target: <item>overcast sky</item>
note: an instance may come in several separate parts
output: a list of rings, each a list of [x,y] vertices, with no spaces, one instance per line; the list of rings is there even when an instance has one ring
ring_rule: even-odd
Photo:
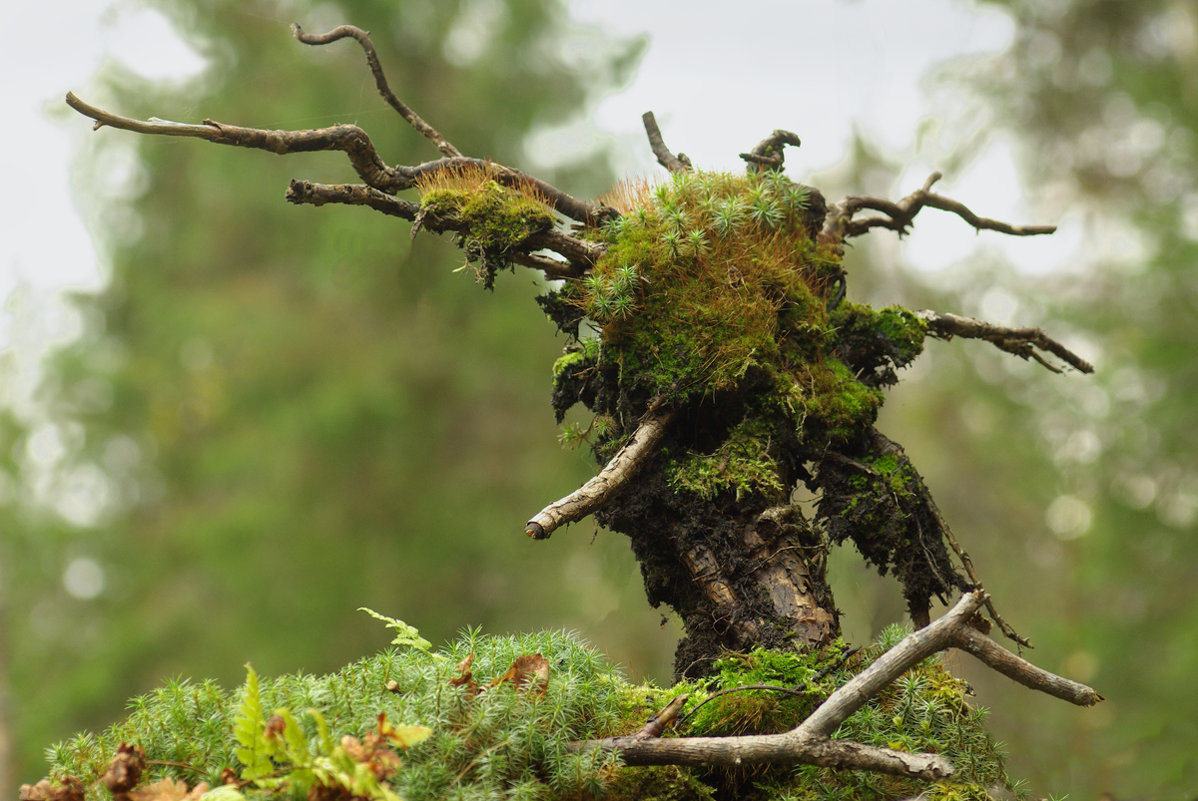
[[[699,167],[742,170],[737,155],[778,126],[798,132],[804,144],[788,155],[787,166],[797,177],[837,166],[856,127],[908,164],[898,186],[905,192],[917,187],[943,156],[935,136],[917,141],[917,132],[962,121],[932,100],[927,77],[935,66],[956,55],[1000,51],[1008,44],[1014,27],[1000,11],[976,8],[964,0],[806,0],[799,2],[692,0],[685,4],[647,0],[568,0],[572,15],[620,35],[649,34],[649,48],[631,85],[604,98],[590,116],[561,131],[540,134],[531,152],[552,153],[601,136],[634,143],[622,172],[654,170],[639,123],[642,111],[654,109],[671,148],[685,151]],[[53,299],[62,289],[96,289],[104,274],[70,194],[71,146],[91,134],[86,120],[62,112],[61,99],[69,88],[85,94],[99,65],[111,58],[148,77],[178,81],[204,67],[159,16],[133,1],[46,0],[12,4],[6,13],[8,29],[41,33],[9,38],[0,54],[6,79],[3,154],[8,191],[0,195],[0,300],[0,348],[18,376],[0,391],[0,403],[13,401],[36,380],[36,360],[49,342],[72,336],[77,324]],[[940,187],[969,202],[985,215],[1027,222],[1029,214],[1009,153],[1000,143],[961,174],[948,176]],[[923,216],[906,249],[924,269],[935,270],[967,256],[977,239],[965,224],[934,214]],[[1029,269],[1044,269],[1061,260],[1070,247],[1068,232],[1051,245],[1008,241],[1000,246],[1018,249],[1016,261]]]

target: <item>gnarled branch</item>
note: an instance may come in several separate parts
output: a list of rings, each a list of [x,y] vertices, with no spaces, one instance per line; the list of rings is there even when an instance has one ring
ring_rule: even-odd
[[[935,754],[899,752],[830,737],[855,711],[917,663],[937,652],[956,645],[1024,685],[1086,707],[1103,699],[1093,689],[1037,668],[971,629],[968,623],[986,599],[985,592],[978,591],[965,594],[947,614],[928,626],[909,635],[835,692],[796,728],[781,734],[706,737],[652,738],[642,734],[588,741],[576,744],[577,748],[617,750],[625,764],[740,765],[747,763],[793,764],[803,763],[933,779],[947,778],[956,770],[945,758]]]
[[[799,147],[801,143],[799,137],[794,133],[780,129],[776,129],[749,152],[739,154],[740,158],[761,171],[777,171],[782,169],[784,161],[784,145]]]
[[[670,172],[693,172],[693,165],[684,153],[680,153],[675,156],[665,144],[659,127],[652,111],[647,111],[641,116],[649,141],[651,149],[657,158],[658,162]]]
[[[599,473],[569,495],[545,507],[525,525],[525,533],[535,539],[546,539],[560,526],[582,519],[604,505],[636,472],[652,455],[655,446],[662,437],[675,412],[659,398],[651,402],[648,410],[631,437]]]
[[[448,214],[437,214],[421,208],[420,204],[395,197],[372,187],[356,184],[325,184],[293,179],[286,193],[286,198],[290,203],[320,206],[330,203],[367,206],[383,213],[416,222],[413,233],[421,228],[440,233],[450,231],[469,235],[469,226],[458,217]],[[522,249],[512,254],[512,260],[545,273],[547,277],[559,279],[580,277],[602,254],[603,246],[576,238],[556,229],[549,229],[532,235],[518,246]],[[554,250],[567,260],[559,261],[533,255],[533,251],[543,249]]]
[[[410,220],[415,220],[421,208],[418,203],[398,198],[369,186],[358,184],[322,184],[304,180],[292,179],[285,195],[286,200],[294,204],[320,206],[330,203],[367,206],[388,215]],[[431,230],[435,226],[429,222],[428,226]]]
[[[282,155],[304,152],[341,150],[346,153],[355,171],[369,187],[390,194],[415,187],[419,181],[439,173],[474,169],[485,170],[500,184],[531,188],[544,197],[553,209],[573,219],[591,224],[618,216],[615,210],[601,203],[580,200],[544,181],[517,170],[483,159],[460,156],[443,158],[410,166],[405,165],[389,166],[381,159],[367,133],[356,125],[342,124],[320,129],[270,130],[238,126],[206,119],[199,125],[157,119],[143,120],[127,117],[91,105],[69,92],[65,100],[70,107],[95,121],[94,129],[110,127],[142,134],[199,138],[218,144],[259,149]]]
[[[432,142],[437,149],[447,157],[462,157],[462,153],[394,94],[390,88],[368,32],[352,25],[342,25],[324,34],[306,34],[297,22],[291,26],[293,34],[298,41],[311,45],[324,45],[346,37],[351,37],[357,40],[364,51],[370,71],[374,77],[379,94],[414,128]]]
[[[1082,373],[1093,373],[1094,369],[1092,365],[1037,328],[1012,328],[996,325],[975,319],[929,310],[922,310],[916,314],[928,323],[928,333],[937,338],[948,340],[955,336],[989,341],[1000,349],[1026,359],[1034,359],[1052,372],[1061,373],[1061,369],[1049,363],[1037,352],[1037,348],[1059,358]]]
[[[66,103],[81,114],[95,120],[94,130],[106,126],[142,134],[199,138],[218,144],[265,150],[280,155],[302,152],[341,150],[346,153],[355,171],[368,185],[381,190],[405,188],[414,184],[414,180],[405,183],[403,176],[384,163],[365,131],[355,125],[342,124],[326,128],[291,131],[259,129],[227,124],[207,119],[198,125],[156,119],[140,120],[119,115],[91,105],[69,92],[66,97]]]
[[[967,627],[954,630],[952,638],[952,646],[974,656],[998,672],[1031,689],[1037,690],[1077,705],[1089,707],[1105,699],[1092,688],[1049,672],[1015,655],[979,631]]]
[[[916,215],[926,206],[954,213],[978,230],[992,230],[1014,236],[1025,236],[1051,234],[1056,230],[1056,226],[1018,226],[979,216],[960,202],[932,192],[931,188],[943,175],[935,171],[921,188],[896,202],[871,196],[850,196],[830,206],[821,235],[821,241],[837,244],[850,237],[861,235],[876,227],[888,228],[902,235],[906,233]],[[866,209],[881,212],[882,216],[875,216],[860,220],[852,219],[859,212]]]

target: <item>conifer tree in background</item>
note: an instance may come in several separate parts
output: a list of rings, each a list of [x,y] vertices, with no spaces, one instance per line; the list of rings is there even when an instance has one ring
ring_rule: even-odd
[[[622,592],[639,612],[642,596],[626,545],[608,536],[567,569],[571,548],[533,548],[493,523],[526,515],[525,487],[550,496],[591,468],[562,454],[544,406],[548,368],[562,347],[536,308],[533,275],[499,285],[487,303],[463,276],[424,267],[461,261],[452,245],[427,236],[413,241],[389,221],[351,209],[297,209],[280,201],[295,164],[231,148],[205,164],[168,142],[107,142],[138,150],[126,196],[111,198],[112,183],[93,177],[83,182],[84,203],[110,253],[111,285],[98,296],[78,299],[87,330],[81,341],[58,357],[41,394],[67,444],[60,476],[84,465],[102,470],[108,498],[97,525],[76,529],[24,506],[3,538],[6,612],[1,653],[8,664],[16,777],[40,771],[44,744],[117,717],[126,699],[180,673],[237,681],[248,658],[263,672],[330,669],[378,647],[377,629],[353,610],[362,604],[406,615],[439,641],[468,624],[503,630],[563,626],[636,632],[621,660],[646,664],[667,659],[671,645],[657,640],[658,614],[604,621]],[[410,68],[394,80],[410,101],[461,133],[461,145],[500,160],[527,163],[524,138],[535,127],[562,123],[630,72],[639,46],[575,28],[553,0],[509,0],[479,21],[476,4],[427,0],[387,3],[319,3],[321,14],[360,21]],[[211,61],[204,78],[183,88],[162,88],[111,72],[103,91],[131,111],[186,117],[198,110],[273,128],[358,121],[380,129],[379,147],[389,160],[412,161],[427,145],[394,123],[354,51],[297,47],[286,26],[319,4],[160,2],[156,4]],[[560,168],[557,178],[596,193],[611,182],[602,153]],[[102,569],[104,592],[83,601],[64,590],[62,575],[75,559]],[[346,178],[344,160],[316,157],[326,179]],[[98,141],[99,150],[79,159],[85,173],[115,157]]]
[[[1013,310],[1009,322],[1036,326],[1052,319],[1055,330],[1096,354],[1097,374],[1076,392],[1009,368],[995,356],[938,349],[926,380],[910,382],[901,413],[889,425],[902,430],[950,519],[971,533],[971,554],[994,569],[989,585],[1022,588],[1007,610],[1036,644],[1036,660],[1102,686],[1109,700],[1100,713],[1082,720],[1045,703],[1033,704],[1038,725],[1026,726],[1027,705],[1013,706],[1018,695],[980,675],[969,676],[995,711],[994,725],[1011,747],[1013,771],[1073,797],[1188,797],[1198,785],[1198,762],[1192,757],[1198,714],[1198,649],[1190,635],[1198,626],[1193,567],[1198,561],[1198,476],[1193,455],[1198,444],[1193,412],[1198,370],[1194,344],[1198,339],[1198,94],[1198,20],[1192,3],[1070,0],[1051,4],[1005,0],[990,3],[1010,13],[1016,30],[1010,50],[944,68],[962,115],[982,120],[988,141],[1010,141],[1026,168],[1025,181],[1045,220],[1070,220],[1079,233],[1077,259],[1064,263],[1064,275],[1022,275],[1016,265],[967,263],[938,277],[915,302],[977,314],[986,295]],[[1011,391],[991,392],[997,382]]]
[[[904,233],[925,207],[948,211],[975,228],[1019,237],[1051,233],[1053,226],[1021,226],[990,219],[933,190],[939,172],[900,201],[855,194],[835,203],[783,174],[784,147],[799,145],[796,135],[778,129],[742,157],[748,164],[747,176],[702,172],[667,148],[651,112],[643,117],[652,150],[672,178],[659,186],[627,185],[609,198],[583,202],[540,178],[487,159],[466,156],[393,93],[367,31],[349,25],[312,35],[292,25],[296,41],[319,47],[354,38],[363,51],[380,97],[442,154],[442,159],[390,166],[358,124],[281,130],[212,121],[191,124],[116,115],[67,93],[66,104],[104,127],[287,154],[341,150],[362,184],[291,179],[286,197],[294,205],[356,205],[412,221],[412,231],[452,232],[483,287],[518,263],[560,282],[536,300],[567,340],[566,353],[554,364],[552,405],[560,422],[579,403],[595,415],[577,438],[587,442],[603,469],[575,491],[539,511],[524,528],[536,540],[591,515],[630,538],[652,606],[666,605],[681,616],[685,632],[674,659],[676,679],[719,674],[727,653],[781,652],[815,658],[836,646],[840,622],[825,568],[828,549],[850,539],[867,562],[898,577],[916,633],[904,638],[806,714],[778,729],[736,728],[736,737],[711,737],[704,726],[681,738],[659,739],[662,725],[690,695],[684,691],[638,730],[626,721],[605,737],[585,720],[586,734],[564,747],[580,754],[616,753],[628,765],[689,765],[711,772],[714,785],[737,795],[756,783],[739,766],[801,764],[960,783],[939,792],[989,793],[974,769],[982,752],[934,741],[920,745],[867,728],[868,740],[845,739],[841,725],[927,657],[952,646],[1022,684],[1084,707],[1103,700],[1093,689],[1039,669],[984,636],[994,624],[1008,639],[1027,644],[998,614],[922,480],[900,446],[873,427],[886,389],[922,350],[925,337],[979,339],[1052,370],[1093,371],[1086,361],[1038,329],[1000,326],[933,310],[877,309],[845,300],[843,257],[848,240],[882,228]],[[225,751],[229,724],[236,730],[238,771],[223,759],[215,766],[221,781],[274,795],[288,790],[270,775],[278,737],[288,740],[285,760],[297,766],[292,789],[344,787],[356,797],[392,797],[377,781],[395,776],[397,763],[350,745],[336,751],[316,709],[322,747],[313,768],[307,738],[282,707],[266,722],[252,670],[238,721],[219,715],[210,748]],[[61,785],[22,786],[22,798],[73,798],[101,784],[94,746],[82,739],[54,759]],[[122,743],[101,783],[116,794],[136,787],[146,754]],[[938,731],[941,711],[929,696],[909,726]],[[457,729],[439,702],[414,710],[418,720]],[[471,653],[458,664],[463,703],[481,692],[470,680]],[[541,653],[519,657],[538,664],[540,693],[547,694],[553,668]],[[167,753],[150,753],[151,764],[186,770],[200,769]],[[794,495],[796,487],[819,493],[811,521]],[[796,675],[783,686],[742,686],[729,689],[803,693]],[[966,594],[933,624],[930,601],[946,602],[958,590]],[[621,775],[591,764],[596,789]],[[429,737],[428,726],[401,737],[406,747]],[[391,736],[380,711],[374,743]],[[407,644],[416,635],[408,624],[392,620]],[[368,787],[352,777],[363,769],[373,773]],[[445,504],[438,516],[453,517],[458,507]],[[765,798],[785,790],[757,786]],[[325,707],[336,699],[306,695]],[[987,739],[967,739],[990,753]],[[570,660],[558,661],[569,683]],[[196,721],[170,721],[182,731]],[[910,794],[898,787],[880,797]],[[403,695],[403,681],[386,687]]]
[[[327,565],[320,583],[334,593],[351,595],[351,603],[330,602],[328,614],[349,616],[352,604],[362,602],[391,610],[407,592],[392,586],[392,594],[362,595],[362,586],[385,585],[409,567],[414,582],[432,565],[415,544],[388,565],[378,555],[392,553],[395,531],[354,536],[347,520],[372,533],[401,507],[405,516],[411,515],[417,497],[462,480],[434,473],[425,484],[419,470],[396,475],[345,464],[381,437],[391,440],[372,451],[392,457],[416,439],[430,451],[457,436],[477,444],[479,430],[496,431],[472,415],[485,408],[506,420],[522,418],[537,432],[547,431],[541,409],[545,362],[559,347],[526,311],[527,298],[516,297],[510,316],[495,303],[480,302],[467,282],[450,280],[436,271],[403,268],[393,250],[407,247],[389,222],[344,209],[322,208],[321,220],[338,219],[332,233],[292,225],[296,209],[281,208],[271,181],[294,173],[286,164],[272,175],[269,161],[239,152],[206,153],[202,165],[173,145],[138,145],[159,160],[145,175],[159,200],[165,184],[175,187],[181,208],[195,208],[194,263],[179,265],[176,245],[170,246],[171,259],[147,257],[136,265],[116,259],[117,284],[103,304],[107,336],[63,359],[66,393],[57,394],[63,418],[85,419],[99,433],[86,436],[84,461],[101,462],[111,475],[126,473],[119,496],[136,486],[141,510],[136,516],[116,515],[103,538],[80,544],[75,531],[56,531],[44,520],[19,519],[23,529],[38,534],[7,546],[22,549],[22,579],[36,588],[39,630],[66,632],[65,619],[92,624],[92,637],[73,646],[97,661],[79,667],[61,639],[39,640],[8,627],[16,687],[55,687],[22,696],[20,732],[33,732],[26,745],[31,752],[50,739],[29,726],[50,722],[48,709],[77,724],[94,699],[104,699],[93,720],[108,720],[124,690],[111,685],[76,688],[75,679],[86,673],[91,681],[131,673],[138,688],[154,683],[164,669],[153,652],[164,644],[179,657],[172,667],[192,673],[225,674],[248,655],[268,671],[273,664],[297,665],[295,629],[351,630],[309,602],[312,579],[254,584],[254,576],[284,569],[278,559],[303,558],[308,564]],[[1004,356],[938,347],[934,383],[924,398],[915,399],[916,383],[907,392],[902,425],[902,440],[926,474],[949,518],[971,534],[970,551],[986,564],[991,587],[1021,587],[1022,600],[1006,596],[1007,611],[1037,643],[1036,660],[1092,680],[1104,689],[1125,688],[1104,711],[1081,718],[1047,700],[1034,708],[1040,725],[1027,727],[1020,704],[986,698],[998,711],[997,729],[1014,745],[1016,774],[1032,777],[1034,785],[1083,797],[1114,789],[1117,795],[1185,789],[1193,784],[1193,764],[1189,757],[1193,715],[1178,714],[1162,719],[1161,708],[1186,709],[1194,703],[1188,688],[1196,657],[1174,634],[1192,629],[1186,538],[1177,535],[1193,531],[1193,488],[1185,457],[1192,452],[1186,386],[1192,386],[1193,284],[1186,271],[1193,262],[1193,237],[1187,235],[1185,198],[1193,193],[1194,138],[1180,132],[1193,130],[1192,92],[1184,91],[1194,66],[1193,53],[1174,32],[1194,29],[1182,6],[1115,2],[1065,5],[1046,17],[1032,6],[1010,4],[1021,27],[1016,48],[1003,57],[1014,71],[1010,83],[990,87],[1001,108],[994,125],[1011,124],[1038,143],[1040,174],[1061,175],[1083,196],[1096,197],[1104,214],[1134,219],[1149,246],[1134,262],[1142,271],[1117,272],[1110,280],[1082,282],[1084,289],[1056,307],[1044,300],[1060,287],[1028,292],[1022,277],[997,274],[987,278],[1021,301],[1019,323],[1069,320],[1068,305],[1086,310],[1072,322],[1091,342],[1101,342],[1103,392],[1082,391],[1080,402],[1057,395],[1052,382],[1026,379],[1027,371],[1003,373],[1003,384],[1027,386],[1013,394],[994,392],[989,381],[1004,368]],[[296,53],[293,42],[278,34],[282,20],[238,20],[243,33],[230,32],[242,62],[216,60],[227,72],[220,85],[222,106],[194,97],[195,107],[208,115],[271,126],[291,124],[297,97],[280,93],[276,113],[254,118],[274,92],[312,90],[311,114],[327,114],[329,105],[314,94],[318,85],[344,98],[343,76],[360,67],[348,53]],[[80,556],[101,559],[110,589],[126,581],[117,598],[107,594],[99,602],[124,607],[148,593],[161,619],[146,614],[128,634],[98,623],[97,606],[68,599],[57,590],[64,561]],[[474,138],[495,129],[453,122],[455,113],[474,121],[476,112],[429,90],[406,71],[393,76],[403,96],[444,127],[471,153],[492,152],[502,161],[518,161]],[[473,611],[489,592],[503,591],[502,543],[513,544],[509,533],[473,529],[454,535],[457,543],[480,542],[480,553],[470,562],[495,565],[494,571],[459,576],[456,594]],[[411,412],[393,410],[415,377],[424,377],[426,387],[456,387],[465,398],[441,418],[439,428],[426,439],[402,424]],[[449,32],[456,7],[434,3],[419,38],[408,16],[395,35],[404,44],[404,59],[428,57],[444,75],[485,72],[446,64],[439,49],[430,50],[428,37]],[[939,287],[928,291],[918,304],[974,312],[982,294],[972,289],[958,293]],[[276,426],[268,436],[225,435],[231,412],[267,408],[257,417]],[[181,625],[183,606],[227,611],[226,632],[215,642],[202,639],[211,628],[203,622]],[[512,470],[508,462],[486,457],[459,486],[493,487]],[[332,383],[311,380],[321,356],[333,355],[339,375],[363,378],[356,390],[334,390]],[[369,348],[381,342],[416,343],[425,359],[377,347],[361,363],[345,362],[342,347]],[[145,572],[140,560],[168,559],[193,569],[156,577],[157,586],[128,583]],[[478,347],[486,348],[479,361],[491,365],[500,355],[522,361],[524,373],[505,375],[462,364]],[[166,99],[147,95],[121,98],[123,111],[168,116]],[[232,210],[228,190],[239,174],[252,176],[251,189],[235,193],[253,199],[253,215]],[[276,630],[280,648],[292,650],[281,664],[247,652],[247,645],[261,643]],[[510,439],[496,444],[494,452],[510,458],[513,442],[528,450],[549,439],[544,433],[529,435],[513,430]],[[412,161],[407,150],[422,147],[403,133],[382,147],[390,161]],[[513,519],[527,512],[523,503],[494,501],[482,518]],[[312,491],[328,479],[352,502],[343,511],[323,505],[329,497]],[[203,256],[217,230],[237,231],[236,240],[220,248],[218,260]],[[91,377],[96,364],[110,370],[125,359],[111,383],[69,380],[70,375]],[[462,320],[486,321],[470,335],[473,348],[452,343]],[[469,95],[476,108],[485,108],[497,89],[514,92],[520,88],[495,80],[490,92]],[[247,65],[256,76],[251,99],[238,103],[235,87],[245,79]],[[305,330],[328,313],[328,300],[340,299],[341,314],[333,313],[320,336]],[[558,469],[562,456],[551,445],[529,459]],[[1004,560],[1014,548],[1034,558],[1018,560],[1018,574],[1003,575]],[[267,297],[276,299],[277,314],[256,322],[251,315]],[[429,535],[454,522],[429,516],[414,536]],[[510,586],[496,613],[519,609],[518,586]],[[344,656],[322,653],[303,666],[315,669],[344,661]],[[344,651],[354,654],[373,647],[374,640],[345,638]],[[238,310],[221,312],[214,300],[218,295],[240,298]],[[155,202],[141,204],[151,227],[162,225]],[[418,489],[397,498],[392,483],[421,482]],[[1064,542],[1044,542],[1045,514]],[[216,558],[202,555],[212,533],[222,549]],[[978,493],[976,487],[998,488],[993,476],[1003,475],[1007,492]],[[1040,614],[1044,607],[1077,611],[1053,620]],[[535,615],[511,624],[545,625],[544,607]],[[248,454],[259,454],[262,467],[236,468]],[[160,397],[155,409],[129,402],[138,397]],[[855,271],[854,290],[864,295],[870,283]],[[130,348],[137,341],[155,349],[140,358]],[[435,248],[437,244],[427,237],[415,240],[412,249]],[[224,578],[225,586],[215,586],[211,568],[217,562]],[[542,549],[522,549],[519,558],[524,566]],[[360,504],[369,496],[382,503],[378,514]],[[130,531],[144,537],[132,548],[121,537]],[[501,280],[497,293],[519,296],[519,291]],[[252,593],[257,612],[244,611],[245,592]],[[169,442],[179,447],[182,456],[168,456],[162,446]],[[458,468],[471,449],[462,447],[453,455]],[[330,468],[343,479],[339,483],[316,473]],[[506,336],[522,342],[519,348],[499,347]],[[451,626],[464,621],[451,610],[443,614]],[[257,504],[273,494],[290,498],[290,508],[274,499]],[[226,393],[212,397],[193,390],[223,388]],[[279,452],[279,441],[296,442],[295,451]],[[362,20],[346,2],[342,18]],[[220,218],[201,219],[223,204],[226,211]],[[1106,455],[1126,448],[1133,456],[1108,459]],[[513,397],[492,397],[498,387],[508,387]],[[386,364],[386,371],[367,377],[367,368]],[[1145,640],[1162,644],[1157,648],[1129,647]],[[337,452],[344,454],[330,465],[316,464]],[[324,639],[309,643],[324,653],[330,643]],[[156,425],[152,439],[134,433]],[[454,255],[420,255],[442,263]],[[354,572],[332,562],[339,553]],[[923,440],[912,431],[920,423],[928,433]],[[293,361],[276,357],[295,346]],[[378,41],[383,26],[368,20]],[[374,103],[371,86],[364,86],[362,96]],[[351,252],[353,264],[331,258]],[[47,671],[45,653],[52,650],[56,657]],[[576,475],[584,479],[589,467],[579,463]],[[571,597],[550,588],[544,597]],[[979,383],[978,362],[990,379]],[[316,59],[342,59],[335,68]],[[276,346],[258,347],[258,334]],[[420,622],[432,637],[438,635],[423,618]],[[531,344],[538,336],[545,346],[538,352]],[[482,548],[479,534],[495,534]],[[446,579],[441,579],[436,595],[443,598]],[[276,532],[274,539],[260,539],[263,530]],[[145,293],[134,315],[135,293]],[[1113,762],[1096,755],[1122,754]],[[225,265],[222,273],[212,271],[213,262]],[[176,365],[177,375],[166,375],[166,367]],[[1142,532],[1129,543],[1126,531]],[[208,286],[220,274],[225,284]],[[444,496],[434,496],[434,505],[446,503]],[[423,463],[437,465],[435,453]],[[988,66],[987,75],[1005,74]],[[455,571],[464,561],[444,566]],[[355,337],[351,323],[363,327]],[[458,61],[466,56],[449,48]],[[430,355],[445,344],[443,355]],[[13,617],[20,627],[30,621]]]

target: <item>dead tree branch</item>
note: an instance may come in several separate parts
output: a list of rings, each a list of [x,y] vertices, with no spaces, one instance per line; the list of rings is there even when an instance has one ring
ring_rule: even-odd
[[[661,165],[671,172],[693,172],[693,166],[686,154],[680,153],[675,156],[665,144],[662,134],[652,111],[647,111],[642,115],[642,119],[652,151]]]
[[[457,216],[429,212],[417,203],[395,197],[372,187],[356,184],[323,184],[293,179],[285,195],[290,203],[319,206],[331,203],[367,206],[383,213],[415,222],[413,235],[421,228],[440,233],[450,231],[469,235],[469,226]],[[542,271],[550,278],[578,278],[604,253],[601,245],[576,238],[555,229],[535,233],[519,245],[521,251],[512,255],[513,261]],[[542,249],[554,250],[565,258],[564,262],[533,255],[533,251]]]
[[[569,495],[545,507],[525,525],[525,533],[535,539],[547,539],[559,526],[579,520],[600,508],[620,489],[653,454],[655,445],[662,437],[668,424],[675,414],[675,410],[664,406],[664,402],[659,398],[650,403],[649,409],[630,438],[599,473]]]
[[[577,747],[585,749],[599,748],[618,751],[626,765],[672,764],[738,766],[747,763],[793,764],[803,763],[933,779],[953,776],[955,768],[937,754],[914,754],[869,746],[849,741],[831,739],[831,735],[856,711],[918,662],[937,652],[955,645],[1022,684],[1086,707],[1103,699],[1091,688],[1039,669],[970,628],[969,621],[986,599],[985,593],[978,591],[965,594],[949,612],[932,624],[907,636],[846,684],[837,690],[796,728],[781,734],[705,737],[655,738],[637,734],[578,743]]]
[[[284,198],[293,204],[320,206],[331,203],[338,204],[367,206],[388,215],[414,221],[421,209],[418,203],[398,198],[369,186],[358,184],[323,184],[302,180],[292,179]],[[428,224],[429,228],[435,230],[433,224]]]
[[[546,182],[520,171],[487,160],[460,156],[444,158],[411,166],[403,165],[389,166],[382,160],[366,132],[356,125],[342,124],[320,129],[286,130],[269,130],[232,125],[207,119],[198,125],[156,119],[140,120],[119,115],[86,103],[72,93],[68,93],[65,100],[70,107],[95,121],[93,128],[110,127],[142,134],[199,138],[218,144],[264,150],[280,155],[304,152],[341,150],[346,153],[354,170],[368,186],[390,195],[415,187],[419,181],[439,173],[474,169],[486,171],[497,182],[507,186],[530,188],[545,198],[552,208],[571,219],[590,224],[618,216],[617,211],[602,203],[579,200]]]
[[[962,203],[932,192],[931,188],[943,175],[935,171],[920,189],[896,202],[871,196],[850,196],[830,206],[821,235],[822,242],[840,243],[849,237],[861,235],[876,227],[886,228],[905,235],[915,217],[925,206],[954,213],[978,230],[992,230],[1014,236],[1050,234],[1056,230],[1056,226],[1018,226],[979,216]],[[874,216],[859,220],[852,219],[861,210],[879,211],[883,216]]]
[[[218,144],[265,150],[280,155],[302,152],[341,150],[346,153],[356,173],[370,186],[385,191],[407,188],[415,184],[415,176],[408,181],[403,174],[387,166],[379,156],[368,135],[359,126],[343,124],[326,128],[291,131],[258,129],[226,124],[207,119],[198,125],[162,120],[154,118],[144,121],[118,115],[86,103],[72,93],[66,95],[67,104],[80,113],[95,120],[94,131],[106,126],[142,134],[199,138]]]
[[[956,336],[989,341],[1000,349],[1026,359],[1034,360],[1053,372],[1059,373],[1063,371],[1045,360],[1036,349],[1051,353],[1082,373],[1092,373],[1094,369],[1092,365],[1037,328],[1009,328],[953,314],[924,310],[917,315],[928,323],[928,334],[947,341]]]
[[[463,154],[394,94],[389,86],[368,32],[352,25],[342,25],[324,34],[306,34],[298,23],[294,23],[291,27],[293,34],[299,42],[311,45],[325,45],[346,37],[351,37],[358,41],[365,54],[370,71],[374,77],[379,94],[414,128],[429,140],[445,157],[460,158]]]
[[[570,262],[553,259],[534,253],[518,253],[513,255],[512,261],[528,268],[539,270],[550,280],[557,280],[574,279],[582,277],[585,272],[585,266]]]
[[[1089,686],[1065,678],[1042,669],[1010,652],[993,640],[973,628],[965,627],[954,631],[951,645],[974,656],[998,672],[1031,689],[1037,690],[1077,705],[1089,707],[1105,699]]]
[[[784,161],[784,145],[799,147],[801,143],[799,137],[794,133],[780,129],[776,129],[748,153],[739,153],[740,158],[761,171],[777,171],[782,169]]]
[[[629,736],[640,739],[659,737],[668,725],[678,718],[680,713],[689,699],[689,694],[684,693],[675,697],[660,711],[649,718],[641,729]]]

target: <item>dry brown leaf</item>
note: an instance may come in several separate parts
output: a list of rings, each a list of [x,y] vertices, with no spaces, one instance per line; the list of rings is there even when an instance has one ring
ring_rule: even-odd
[[[358,738],[351,735],[343,735],[340,741],[340,744],[343,750],[356,762],[364,762],[368,761],[370,754],[370,748],[362,743]]]
[[[272,714],[267,720],[265,726],[265,736],[269,739],[282,740],[286,727],[286,721],[280,714]]]
[[[523,655],[517,658],[505,674],[492,682],[491,686],[497,686],[505,682],[511,682],[518,690],[527,688],[530,692],[534,692],[542,695],[546,692],[549,676],[549,662],[541,653],[529,655]]]
[[[468,695],[477,695],[480,690],[479,686],[474,680],[471,668],[474,658],[474,654],[470,653],[455,666],[459,676],[449,681],[449,686],[460,687],[464,687]]]
[[[200,783],[189,790],[185,782],[166,778],[154,783],[136,788],[125,796],[132,801],[195,801],[208,791],[209,787],[206,783]]]
[[[379,713],[376,727],[360,739],[347,735],[342,738],[341,746],[353,760],[367,766],[377,779],[384,780],[395,775],[402,763],[401,757],[389,746],[393,743],[406,747],[426,739],[430,731],[424,727],[403,726],[395,727],[387,722],[385,713]]]
[[[43,779],[34,785],[24,784],[19,787],[19,801],[84,801],[85,793],[81,780],[69,775],[58,782],[52,782],[48,779]]]

